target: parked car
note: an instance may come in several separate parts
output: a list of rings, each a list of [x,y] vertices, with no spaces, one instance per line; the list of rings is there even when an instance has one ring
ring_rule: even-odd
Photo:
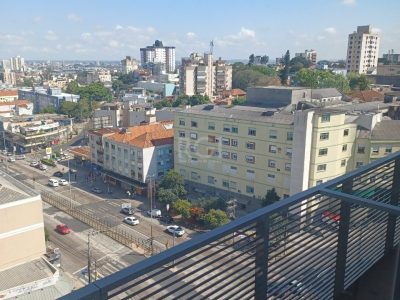
[[[67,225],[63,224],[60,224],[56,226],[56,231],[63,235],[65,235],[69,233],[70,233],[71,230],[70,229]]]
[[[5,155],[9,152],[7,150],[3,150],[0,152],[4,155]]]
[[[139,220],[135,217],[131,216],[126,217],[124,218],[124,222],[130,225],[137,225],[139,224]]]
[[[68,181],[64,179],[59,179],[58,182],[60,186],[64,186],[68,185]]]
[[[103,192],[100,188],[96,187],[94,187],[90,190],[92,190],[92,192],[99,194],[101,194]]]
[[[8,151],[6,155],[9,156],[13,156],[13,153],[9,152]]]
[[[161,210],[157,209],[153,209],[150,211],[151,210],[147,211],[147,213],[148,215],[155,218],[160,218],[162,217]]]
[[[58,180],[54,178],[50,178],[48,181],[48,185],[53,187],[57,187],[59,186],[59,182]]]
[[[21,154],[22,155],[16,155],[15,158],[17,160],[24,160],[26,158],[25,155]]]
[[[63,178],[64,173],[63,173],[60,171],[55,171],[57,172],[53,173],[53,176],[61,178],[62,176]]]
[[[38,168],[43,171],[46,170],[47,170],[47,166],[43,164],[40,164],[39,163]]]
[[[38,167],[39,166],[39,162],[35,161],[34,161],[30,163],[30,166],[33,167]]]
[[[124,208],[121,208],[120,212],[123,214],[128,215],[133,215],[134,213],[134,209],[132,208],[126,207],[122,207]]]
[[[183,228],[177,225],[169,225],[171,226],[167,226],[167,231],[172,234],[176,236],[180,236],[179,237],[183,236],[185,232]]]
[[[9,157],[7,161],[10,162],[15,162],[16,161],[14,157]]]

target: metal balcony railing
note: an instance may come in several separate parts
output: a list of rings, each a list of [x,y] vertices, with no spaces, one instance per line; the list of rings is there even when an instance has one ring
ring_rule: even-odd
[[[62,298],[67,299],[282,299],[335,299],[387,253],[400,243],[399,199],[400,185],[400,153],[389,156],[330,181],[258,210],[215,230],[203,234],[168,250],[97,281]]]

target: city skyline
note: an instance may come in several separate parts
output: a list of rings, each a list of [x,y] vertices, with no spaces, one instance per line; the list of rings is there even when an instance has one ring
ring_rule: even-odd
[[[292,4],[272,3],[257,1],[250,3],[239,3],[203,1],[200,6],[192,2],[173,5],[159,1],[150,7],[144,3],[132,3],[125,1],[114,2],[113,7],[104,1],[97,1],[95,8],[92,3],[75,0],[60,2],[55,6],[49,1],[41,1],[41,5],[22,1],[15,1],[1,5],[4,11],[18,11],[18,21],[12,13],[3,15],[3,26],[0,32],[0,58],[5,59],[19,54],[29,60],[43,59],[58,60],[119,60],[127,55],[140,58],[139,49],[153,44],[156,39],[161,40],[167,45],[175,46],[177,60],[194,52],[208,51],[210,41],[214,40],[214,56],[229,59],[246,59],[252,53],[260,55],[269,55],[271,61],[281,56],[288,48],[292,54],[309,49],[317,49],[319,59],[346,59],[347,37],[360,25],[370,25],[383,36],[381,40],[380,57],[390,49],[400,50],[400,40],[396,39],[400,34],[396,13],[400,7],[400,3],[391,0],[384,3],[392,9],[386,10],[384,17],[376,13],[379,6],[373,1],[349,0],[332,0],[324,3],[324,11],[320,7],[320,1],[312,0]]]

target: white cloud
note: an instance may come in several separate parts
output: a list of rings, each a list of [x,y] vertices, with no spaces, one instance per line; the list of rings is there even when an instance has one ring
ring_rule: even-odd
[[[256,35],[255,31],[244,27],[241,27],[238,33],[228,35],[222,38],[216,38],[215,40],[215,44],[222,47],[231,46],[239,44],[244,41],[255,41],[255,37]]]
[[[53,41],[58,40],[58,36],[57,35],[54,31],[50,30],[48,30],[44,38],[49,41]]]
[[[110,40],[108,44],[109,46],[115,48],[119,47],[119,45],[120,45],[118,41],[114,40]]]
[[[42,21],[42,17],[40,16],[34,16],[32,19],[33,22],[38,23]]]
[[[71,13],[66,16],[67,20],[74,22],[78,22],[82,20],[82,19],[79,15],[72,13]]]
[[[118,30],[124,29],[122,28],[124,27],[120,25],[116,25],[115,29]]]
[[[329,34],[336,34],[336,28],[334,27],[328,27],[324,29],[325,32]]]
[[[320,40],[324,40],[327,38],[325,36],[319,35],[318,37],[317,35],[317,40],[322,41]]]
[[[196,34],[193,32],[187,32],[186,35],[187,38],[191,39],[196,37]]]
[[[356,0],[342,0],[342,4],[347,5],[355,5],[356,4]]]
[[[246,27],[241,27],[241,28],[237,36],[239,36],[237,37],[243,39],[250,38],[255,38],[255,31],[250,29],[244,28]]]
[[[90,41],[92,38],[92,34],[88,32],[85,32],[80,35],[80,39],[84,40],[85,41]]]
[[[372,33],[381,33],[381,29],[379,28],[374,28],[374,27],[371,29]]]

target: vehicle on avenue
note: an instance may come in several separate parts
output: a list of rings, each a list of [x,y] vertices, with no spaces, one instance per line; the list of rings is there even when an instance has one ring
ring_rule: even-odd
[[[47,166],[43,164],[40,164],[39,163],[38,168],[43,171],[46,170],[47,170]]]
[[[17,160],[23,160],[27,157],[23,154],[19,155],[16,155],[15,158]]]
[[[61,178],[62,176],[63,178],[64,173],[60,171],[55,171],[57,172],[53,173],[53,176]]]
[[[30,163],[30,166],[33,167],[38,167],[39,166],[39,162],[35,161],[34,161]]]
[[[6,160],[9,162],[15,162],[16,160],[14,157],[10,157]]]
[[[135,217],[131,216],[126,217],[124,218],[124,222],[130,225],[137,225],[139,224],[139,220]]]
[[[124,207],[123,208],[122,207],[120,211],[122,214],[129,215],[133,215],[134,213],[134,209],[129,207]]]
[[[68,185],[68,181],[64,179],[59,179],[58,182],[60,186],[64,186]]]
[[[159,209],[153,209],[150,211],[151,210],[147,211],[147,215],[148,215],[155,218],[160,218],[162,217],[161,210]]]
[[[176,236],[180,236],[179,237],[183,236],[185,232],[183,228],[177,225],[169,225],[171,226],[167,226],[167,231],[172,234]]]
[[[67,225],[63,224],[58,224],[56,227],[56,231],[61,234],[64,235],[69,234],[71,230],[70,229]]]
[[[94,187],[90,190],[95,193],[100,194],[103,192],[100,188],[96,187]]]
[[[55,178],[50,178],[48,181],[48,185],[54,187],[58,187],[59,185],[59,181]]]
[[[9,152],[5,155],[9,156],[13,156],[13,153]]]

